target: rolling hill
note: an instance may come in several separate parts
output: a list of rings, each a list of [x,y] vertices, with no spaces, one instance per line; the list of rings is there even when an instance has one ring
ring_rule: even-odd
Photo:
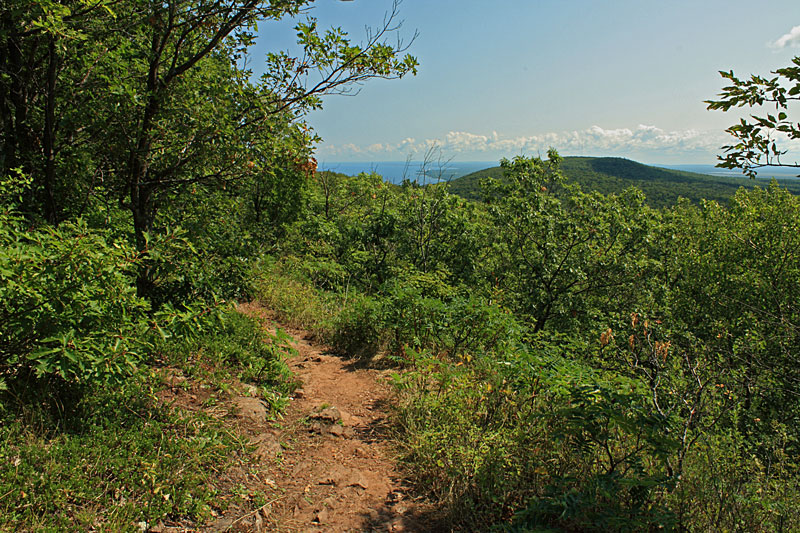
[[[636,186],[644,192],[650,205],[654,207],[666,207],[674,205],[679,197],[684,197],[694,202],[704,199],[714,200],[724,204],[740,187],[751,188],[757,185],[765,187],[769,183],[766,179],[750,180],[746,178],[720,177],[650,166],[623,158],[607,157],[565,157],[562,165],[562,169],[569,183],[578,183],[584,191],[598,191],[605,194],[621,192],[630,186]],[[502,170],[499,166],[486,169],[463,176],[450,182],[450,192],[468,199],[481,200],[480,180],[484,178],[502,178]],[[800,194],[800,180],[786,179],[778,182],[794,194]]]

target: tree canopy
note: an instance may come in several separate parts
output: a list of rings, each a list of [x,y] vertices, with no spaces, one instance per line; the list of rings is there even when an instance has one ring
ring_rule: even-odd
[[[130,212],[137,248],[144,252],[148,234],[156,228],[158,212],[179,192],[198,185],[220,186],[274,172],[275,164],[296,169],[296,181],[302,179],[314,136],[302,119],[307,112],[321,106],[321,95],[343,93],[369,78],[394,78],[416,73],[417,61],[400,41],[391,46],[386,39],[397,32],[397,2],[381,24],[359,45],[339,28],[322,31],[313,16],[296,25],[300,56],[274,50],[265,56],[265,74],[255,81],[244,59],[250,52],[259,22],[309,14],[310,0],[170,0],[166,2],[99,0],[49,0],[42,2],[13,0],[0,18],[0,112],[2,116],[0,135],[0,167],[4,175],[17,168],[34,179],[24,206],[28,213],[54,223],[85,213],[88,202],[102,198],[117,202]],[[147,272],[142,270],[140,292],[147,291]],[[263,194],[257,193],[258,214],[263,211]]]

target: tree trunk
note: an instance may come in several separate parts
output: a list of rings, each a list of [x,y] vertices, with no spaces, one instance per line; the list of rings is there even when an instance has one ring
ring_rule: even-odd
[[[44,196],[43,203],[45,219],[51,224],[57,224],[59,220],[58,207],[55,200],[54,188],[55,180],[55,110],[57,67],[58,59],[56,51],[55,39],[51,36],[48,48],[48,62],[47,67],[45,116],[43,136],[43,153],[45,161],[45,167],[43,177],[43,188]]]
[[[147,241],[144,235],[152,230],[156,212],[156,207],[154,201],[155,186],[150,182],[149,161],[152,142],[151,130],[153,121],[159,109],[158,96],[153,89],[145,110],[139,133],[139,139],[135,149],[131,152],[129,160],[128,183],[130,198],[130,209],[132,214],[136,246],[141,260],[137,280],[137,291],[140,297],[147,297],[151,292],[153,286],[146,260],[147,251]]]

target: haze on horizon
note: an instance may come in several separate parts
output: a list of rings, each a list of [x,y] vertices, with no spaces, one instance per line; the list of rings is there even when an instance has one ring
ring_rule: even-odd
[[[768,8],[740,0],[676,1],[658,4],[628,0],[610,2],[541,0],[505,0],[494,3],[472,0],[403,1],[399,9],[403,24],[398,34],[407,40],[419,32],[409,49],[420,61],[419,75],[401,80],[374,80],[363,86],[356,97],[326,96],[323,108],[310,114],[307,121],[323,140],[317,147],[317,158],[323,161],[397,161],[422,158],[428,146],[438,145],[444,157],[459,161],[496,161],[503,157],[544,154],[551,145],[564,155],[620,156],[651,164],[714,164],[722,146],[732,139],[723,131],[737,120],[737,114],[707,111],[703,101],[714,98],[725,84],[717,71],[733,69],[737,75],[764,74],[787,65],[800,51],[800,2],[787,0],[770,1]],[[391,0],[319,0],[311,13],[322,27],[340,26],[358,40],[365,35],[365,26],[378,26],[392,5]],[[258,45],[249,64],[259,74],[259,55],[269,50],[290,48],[294,38],[293,21],[261,24]]]

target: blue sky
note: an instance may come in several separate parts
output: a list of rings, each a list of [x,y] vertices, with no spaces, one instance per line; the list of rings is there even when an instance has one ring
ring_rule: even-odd
[[[607,155],[628,157],[647,163],[680,164],[714,164],[720,146],[729,141],[724,129],[735,122],[735,114],[707,111],[702,101],[714,97],[724,85],[717,71],[732,69],[738,74],[765,73],[788,64],[800,51],[800,2],[796,0],[692,0],[649,1],[645,0],[404,0],[399,9],[403,25],[398,33],[407,39],[419,32],[409,51],[420,60],[419,75],[399,80],[373,80],[365,83],[356,97],[326,96],[323,109],[309,114],[308,121],[323,139],[316,151],[321,161],[375,161],[420,159],[428,146],[438,145],[444,157],[460,161],[492,161],[521,154],[536,155],[553,146],[564,155]],[[377,26],[391,7],[391,0],[317,0],[311,13],[322,26],[341,26],[356,41],[363,40],[366,26]],[[263,51],[289,48],[294,39],[293,21],[260,25],[259,42],[251,61],[255,71]]]

